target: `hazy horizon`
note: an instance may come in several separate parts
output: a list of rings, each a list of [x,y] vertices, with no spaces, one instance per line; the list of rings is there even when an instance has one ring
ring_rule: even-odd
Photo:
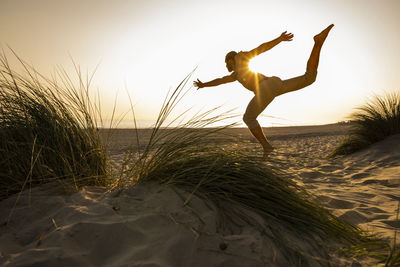
[[[339,124],[345,124],[349,122],[347,120],[340,121],[331,123],[313,124],[305,124],[301,125],[301,124],[296,125],[292,124],[271,123],[270,125],[262,125],[263,128],[291,127],[298,127],[323,126]],[[135,129],[135,122],[132,120],[124,120],[120,122],[122,123],[116,124],[114,121],[112,129]],[[154,128],[155,120],[136,120],[137,129],[145,129]],[[110,129],[110,121],[108,120],[103,122],[103,124],[99,123],[99,129]],[[166,121],[166,122],[162,128],[172,128],[180,125],[176,123],[166,127],[172,121]],[[215,127],[224,126],[228,123],[217,123],[203,128],[211,128]],[[232,126],[232,128],[247,128],[247,125],[241,124],[236,126]],[[230,122],[234,122],[232,119]]]

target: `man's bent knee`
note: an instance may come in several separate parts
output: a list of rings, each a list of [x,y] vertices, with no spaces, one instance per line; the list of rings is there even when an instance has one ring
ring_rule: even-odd
[[[316,81],[317,73],[317,72],[308,71],[305,73],[305,77],[306,79],[307,85],[310,85]]]
[[[250,130],[255,128],[260,127],[260,126],[257,120],[256,119],[256,118],[251,117],[246,114],[244,114],[243,119],[244,122]]]

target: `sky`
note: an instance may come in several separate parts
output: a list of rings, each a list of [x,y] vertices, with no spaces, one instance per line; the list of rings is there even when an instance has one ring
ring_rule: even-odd
[[[155,120],[168,90],[177,86],[183,78],[196,68],[188,87],[197,78],[204,82],[227,75],[224,59],[227,51],[248,51],[263,43],[276,38],[284,31],[294,33],[293,42],[284,42],[254,59],[250,64],[254,70],[268,76],[277,76],[285,80],[305,73],[305,66],[313,45],[313,37],[331,23],[335,24],[322,49],[317,81],[309,87],[277,97],[266,109],[259,118],[261,126],[311,125],[333,123],[346,120],[349,114],[373,96],[400,90],[400,15],[400,0],[249,0],[245,1],[225,0],[67,0],[0,0],[0,47],[10,56],[9,46],[22,58],[47,77],[60,65],[73,75],[72,59],[83,69],[91,73],[96,70],[91,89],[100,93],[103,118],[110,120],[115,103],[118,115],[130,110],[129,92],[140,126],[147,126]],[[221,111],[234,109],[238,122],[254,94],[235,82],[215,87],[198,89],[192,88],[176,109],[175,115],[189,108],[190,112],[205,111],[221,105]],[[131,116],[127,115],[119,127],[131,127]]]

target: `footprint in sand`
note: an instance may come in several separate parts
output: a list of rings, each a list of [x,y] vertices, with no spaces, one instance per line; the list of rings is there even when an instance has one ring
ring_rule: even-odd
[[[397,188],[400,184],[400,178],[399,180],[395,179],[366,179],[360,184],[367,185],[372,184],[376,184],[388,187],[395,187]]]
[[[343,214],[338,217],[342,219],[343,219],[349,222],[354,224],[358,224],[363,223],[368,221],[368,220],[365,216],[358,212],[354,210],[349,210],[351,211],[347,211]]]
[[[332,198],[326,203],[330,206],[329,207],[340,209],[350,209],[354,208],[355,204],[354,203],[349,201],[343,200]]]
[[[374,194],[367,193],[363,192],[352,192],[352,196],[353,195],[356,197],[354,198],[359,198],[359,197],[371,199],[377,196]]]
[[[386,196],[397,201],[400,201],[400,196],[396,196],[391,194],[383,194]]]
[[[371,207],[365,208],[367,207],[362,207],[357,209],[358,210],[366,214],[372,214],[385,213],[387,212],[377,207]]]
[[[326,172],[331,173],[336,171],[341,168],[342,167],[340,167],[336,165],[331,164],[329,165],[323,165],[319,166],[319,168],[318,169],[323,172]]]
[[[380,221],[383,223],[391,227],[395,228],[400,229],[400,220],[387,220],[385,221]]]
[[[362,179],[370,176],[370,174],[365,172],[363,172],[359,173],[353,174],[348,177],[351,179]]]
[[[381,214],[377,214],[377,215],[368,216],[370,222],[371,221],[375,221],[383,219],[386,219],[390,217],[390,215]]]
[[[305,171],[307,172],[303,172],[299,174],[300,177],[306,180],[315,179],[320,177],[324,175],[323,174],[317,171]]]

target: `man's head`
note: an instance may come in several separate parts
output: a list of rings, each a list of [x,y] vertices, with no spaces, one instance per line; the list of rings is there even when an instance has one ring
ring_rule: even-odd
[[[229,72],[233,71],[234,70],[235,62],[235,57],[237,54],[237,52],[233,51],[230,52],[226,54],[228,55],[226,55],[225,60],[226,66]]]

